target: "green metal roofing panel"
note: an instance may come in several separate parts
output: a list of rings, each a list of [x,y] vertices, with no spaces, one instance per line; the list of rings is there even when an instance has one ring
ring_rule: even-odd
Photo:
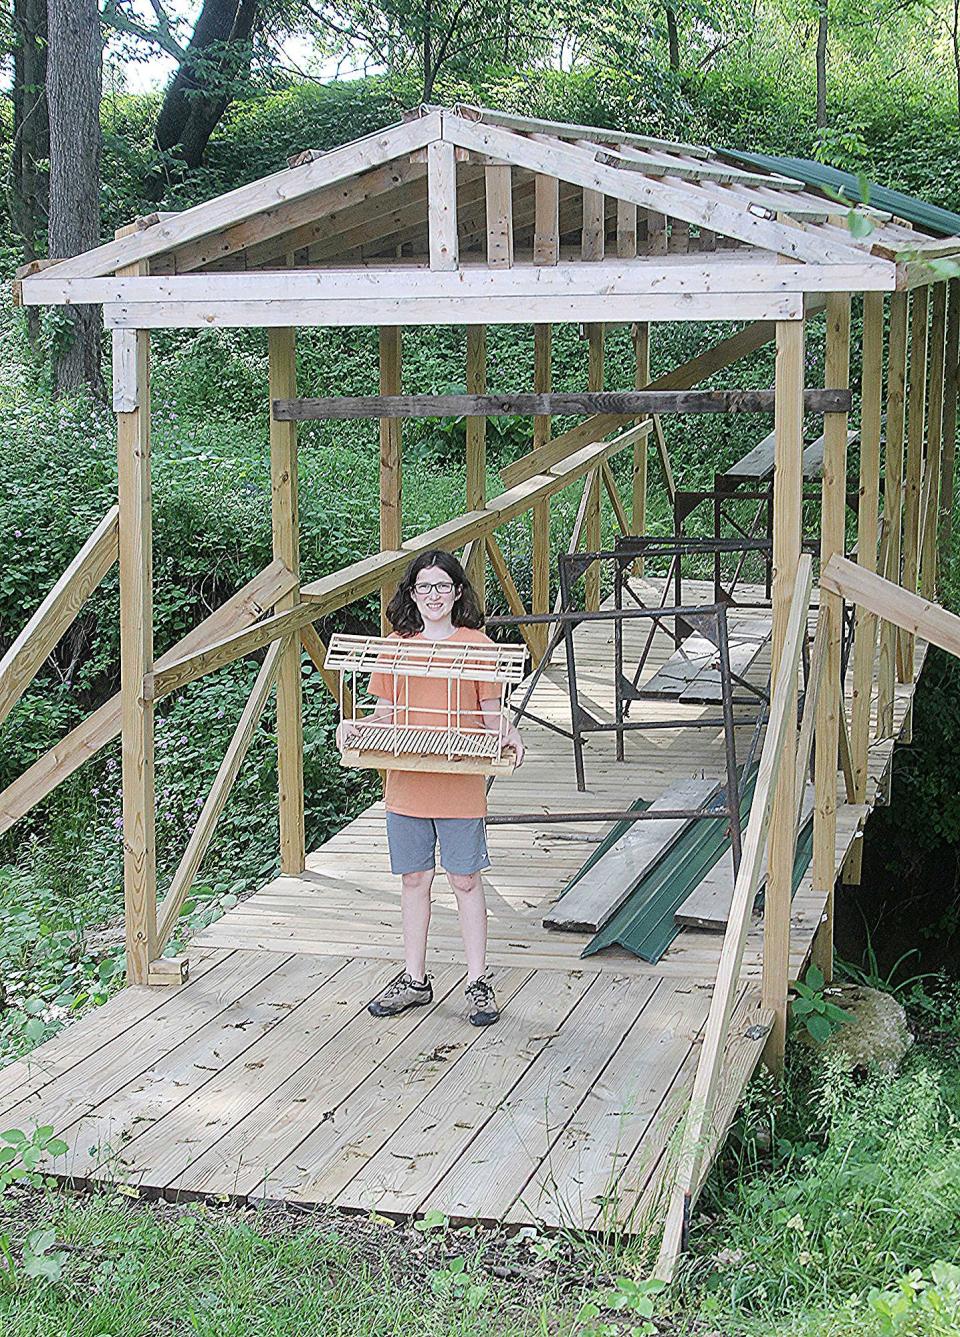
[[[867,185],[867,200],[863,199],[860,180],[855,174],[812,160],[723,149],[717,149],[718,153],[737,162],[799,179],[809,186],[817,188],[827,187],[840,194],[851,204],[866,203],[931,232],[947,236],[960,235],[960,215],[898,191],[881,186],[871,181]]]
[[[682,930],[675,920],[676,911],[731,845],[726,832],[727,818],[720,815],[717,819],[693,819],[683,834],[637,885],[623,906],[591,940],[581,953],[584,958],[615,944],[651,963],[657,962]],[[808,822],[801,833],[796,852],[792,890],[794,894],[812,857],[812,822]],[[745,784],[741,802],[741,829],[746,827],[756,781],[755,769]],[[722,807],[724,798],[721,793],[713,802]]]

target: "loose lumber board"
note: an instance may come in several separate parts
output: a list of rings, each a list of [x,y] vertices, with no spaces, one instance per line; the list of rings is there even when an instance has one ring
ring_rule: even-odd
[[[641,688],[644,696],[659,695],[688,703],[718,703],[722,700],[718,649],[714,641],[698,630],[689,635],[673,654]],[[732,621],[728,625],[728,639],[731,671],[743,677],[756,659],[770,635],[771,621],[769,616]]]
[[[543,920],[544,926],[551,929],[593,933],[599,930],[626,900],[639,880],[670,847],[688,823],[688,818],[636,822],[557,902]],[[720,786],[716,779],[692,778],[671,785],[651,806],[651,811],[703,807]]]

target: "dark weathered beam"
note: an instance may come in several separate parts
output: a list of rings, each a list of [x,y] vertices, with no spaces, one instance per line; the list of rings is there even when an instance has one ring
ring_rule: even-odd
[[[441,395],[340,396],[273,400],[273,413],[276,420],[349,419],[532,415],[589,415],[607,413],[633,417],[645,414],[754,412],[773,413],[776,393],[771,390],[585,392],[581,393],[528,393]],[[849,412],[852,394],[844,389],[813,389],[804,391],[804,411],[815,413]]]

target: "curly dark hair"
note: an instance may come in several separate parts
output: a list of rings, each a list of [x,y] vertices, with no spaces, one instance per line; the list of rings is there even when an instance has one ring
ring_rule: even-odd
[[[413,597],[413,588],[420,573],[428,567],[438,567],[448,575],[458,592],[451,613],[454,626],[478,629],[483,625],[484,615],[476,593],[459,561],[450,553],[444,550],[430,550],[413,559],[406,570],[386,610],[388,618],[395,630],[405,636],[411,636],[423,631],[423,621]]]

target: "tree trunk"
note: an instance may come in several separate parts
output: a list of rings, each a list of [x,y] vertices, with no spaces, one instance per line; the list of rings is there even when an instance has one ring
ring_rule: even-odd
[[[47,165],[50,151],[46,90],[47,54],[47,0],[14,0],[12,16],[14,39],[13,103],[14,132],[7,192],[7,203],[13,229],[22,239],[25,260],[37,259],[40,253],[40,235],[46,227],[49,192]],[[26,310],[30,341],[35,344],[39,331],[39,309],[29,306]]]
[[[432,41],[433,37],[432,24],[432,5],[431,0],[425,0],[423,34],[422,43],[423,77],[423,88],[422,101],[427,104],[432,96],[435,78],[432,54]]]
[[[816,53],[816,125],[818,129],[827,126],[827,95],[826,74],[828,26],[828,0],[819,0],[819,20]]]
[[[204,0],[184,60],[167,89],[157,122],[155,136],[156,145],[162,152],[175,153],[186,168],[194,168],[201,163],[209,138],[233,95],[237,80],[249,71],[251,56],[250,41],[258,11],[258,0]]]
[[[676,11],[672,4],[667,4],[665,9],[668,41],[668,56],[670,69],[675,72],[679,71],[680,63],[679,38]]]
[[[51,257],[70,257],[98,245],[100,228],[99,198],[101,138],[99,115],[102,75],[102,44],[97,0],[48,0],[49,41],[47,87],[50,127],[50,203],[48,250]],[[99,397],[105,397],[100,365],[101,314],[98,307],[63,308],[72,328],[54,351],[54,385],[57,393],[74,392],[85,386]]]

